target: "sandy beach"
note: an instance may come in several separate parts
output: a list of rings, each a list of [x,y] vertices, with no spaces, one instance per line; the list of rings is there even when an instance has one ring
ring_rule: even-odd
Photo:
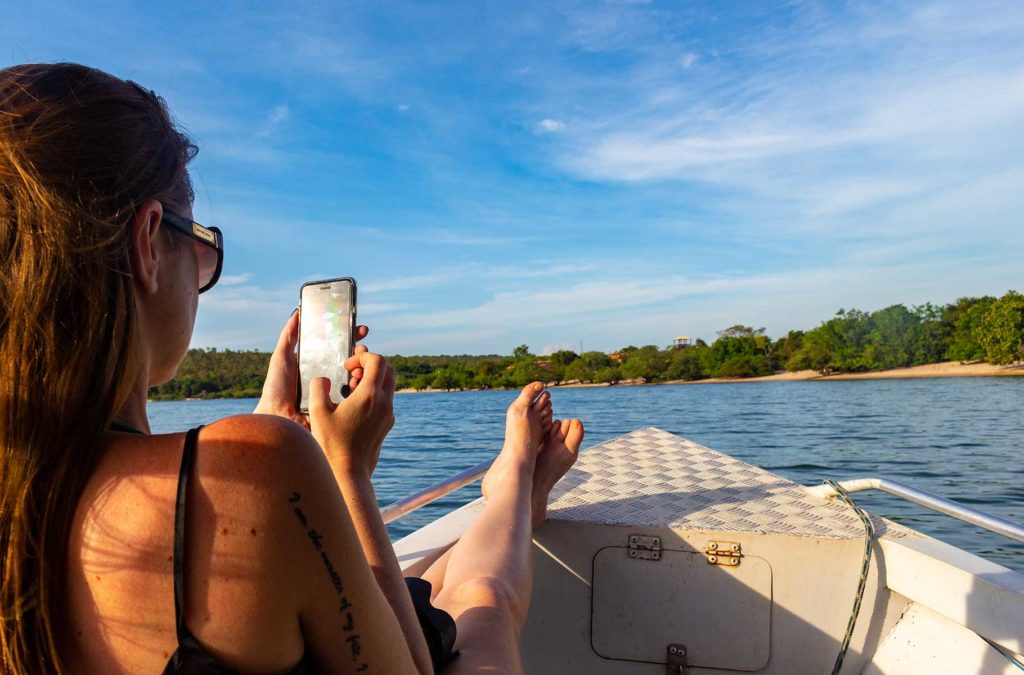
[[[999,366],[981,362],[977,363],[963,363],[951,361],[904,368],[862,373],[842,373],[825,376],[816,371],[810,370],[780,373],[768,376],[749,378],[713,378],[704,380],[685,382],[689,384],[786,381],[813,381],[935,378],[952,377],[1005,377],[1024,376],[1024,365],[1013,365]]]
[[[982,362],[966,363],[951,361],[913,367],[861,373],[842,373],[830,375],[824,375],[812,370],[779,373],[767,376],[747,378],[711,378],[699,380],[674,380],[662,382],[646,383],[639,381],[622,381],[614,385],[607,383],[581,383],[549,384],[547,388],[586,388],[616,386],[656,386],[664,384],[680,384],[695,385],[706,384],[805,381],[904,379],[959,377],[1024,377],[1024,364],[998,366]],[[396,393],[430,393],[443,390],[431,390],[402,389]]]

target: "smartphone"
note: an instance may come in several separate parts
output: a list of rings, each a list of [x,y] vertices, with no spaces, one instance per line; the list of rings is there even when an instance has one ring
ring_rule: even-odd
[[[304,283],[300,290],[300,318],[298,348],[298,409],[302,412],[308,412],[310,383],[314,378],[327,377],[331,384],[330,394],[333,402],[338,403],[349,394],[349,373],[344,367],[344,361],[353,354],[356,319],[356,282],[351,277],[331,279]]]

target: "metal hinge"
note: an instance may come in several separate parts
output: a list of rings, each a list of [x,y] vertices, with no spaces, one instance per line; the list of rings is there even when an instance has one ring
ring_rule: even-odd
[[[660,537],[639,535],[629,535],[629,548],[628,553],[629,557],[634,559],[651,560],[657,561],[661,559],[661,541]]]
[[[705,553],[709,564],[714,564],[728,566],[739,566],[742,556],[741,547],[740,543],[719,541],[709,541],[705,549]]]
[[[671,644],[667,647],[666,668],[666,675],[688,675],[687,651],[685,645],[677,644]]]

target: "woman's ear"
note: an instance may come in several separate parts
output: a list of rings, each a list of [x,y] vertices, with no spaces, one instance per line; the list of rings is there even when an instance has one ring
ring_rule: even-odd
[[[163,212],[161,202],[152,199],[144,202],[136,212],[132,221],[131,244],[130,252],[133,276],[143,291],[148,294],[155,294],[158,289],[158,271],[160,259],[160,248],[158,244],[158,237],[161,227]]]

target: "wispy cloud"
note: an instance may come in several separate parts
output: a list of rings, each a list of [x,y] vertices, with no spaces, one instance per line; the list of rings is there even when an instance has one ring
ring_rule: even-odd
[[[247,272],[245,273],[229,275],[221,275],[218,282],[219,286],[236,286],[245,284],[251,280],[254,275]]]
[[[290,113],[289,108],[287,104],[277,104],[270,109],[266,116],[264,124],[253,134],[258,138],[264,138],[273,137],[284,123],[289,119]]]
[[[566,128],[566,124],[561,120],[549,118],[545,118],[537,123],[537,130],[542,133],[556,133],[562,131]]]
[[[367,236],[382,239],[441,246],[480,247],[500,247],[523,243],[543,241],[544,237],[539,235],[531,234],[484,234],[469,228],[464,229],[442,228],[407,229],[399,231],[387,231],[376,228],[370,228],[365,232]]]
[[[1007,42],[1021,23],[1015,16],[1004,23],[980,18],[944,2],[914,12],[867,11],[839,27],[834,17],[816,22],[806,31],[772,31],[749,46],[735,45],[727,63],[722,58],[699,79],[681,81],[655,59],[639,54],[633,77],[612,82],[600,77],[609,92],[589,115],[581,114],[558,161],[570,172],[589,179],[637,182],[667,180],[714,184],[804,207],[790,215],[808,219],[851,212],[899,198],[925,196],[949,183],[952,175],[1001,169],[1008,157],[1024,148],[1023,136],[1013,132],[1024,119],[1024,46]],[[950,29],[953,19],[967,21],[966,35]],[[834,65],[818,56],[825,45],[832,52]],[[736,65],[755,57],[761,62],[739,70]],[[681,58],[691,67],[697,58],[688,52]],[[1003,46],[992,50],[985,42]]]
[[[364,284],[359,287],[361,292],[372,293],[377,293],[389,291],[400,291],[430,287],[443,283],[450,278],[450,274],[435,273],[412,276],[396,276]]]

